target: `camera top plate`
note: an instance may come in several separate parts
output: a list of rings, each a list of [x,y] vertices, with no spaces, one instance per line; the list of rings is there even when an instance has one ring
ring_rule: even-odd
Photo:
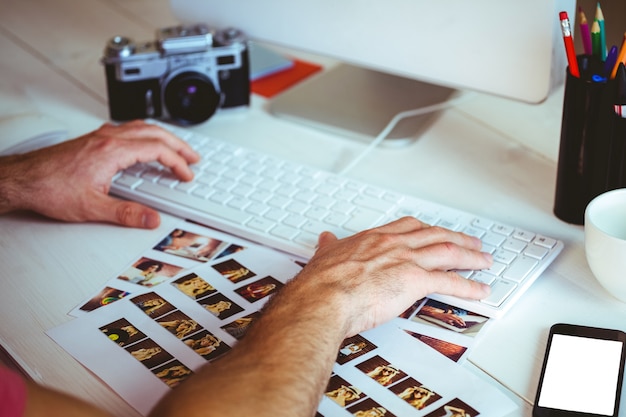
[[[191,26],[178,26],[165,28],[158,30],[156,38],[159,49],[166,55],[199,52],[208,50],[213,44],[213,32],[205,25],[200,24]]]

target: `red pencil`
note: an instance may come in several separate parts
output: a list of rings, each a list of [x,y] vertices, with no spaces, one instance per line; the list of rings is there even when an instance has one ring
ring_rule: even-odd
[[[559,15],[562,30],[566,53],[570,73],[575,77],[579,78],[580,76],[574,45],[572,35],[571,28],[567,12],[563,11]]]

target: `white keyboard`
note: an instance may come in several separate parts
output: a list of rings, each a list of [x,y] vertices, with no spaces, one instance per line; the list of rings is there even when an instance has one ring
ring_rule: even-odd
[[[187,141],[202,157],[201,162],[193,166],[195,177],[192,182],[179,182],[172,174],[157,163],[135,165],[116,175],[112,182],[111,193],[146,204],[169,213],[305,258],[312,257],[319,233],[327,229],[342,237],[409,215],[428,223],[479,237],[483,243],[483,250],[493,253],[495,264],[488,270],[459,272],[467,278],[487,283],[493,288],[488,299],[477,301],[433,294],[431,298],[491,317],[501,317],[529,287],[556,257],[563,247],[561,241],[434,203],[376,187],[328,172],[282,160],[182,129],[163,125]]]

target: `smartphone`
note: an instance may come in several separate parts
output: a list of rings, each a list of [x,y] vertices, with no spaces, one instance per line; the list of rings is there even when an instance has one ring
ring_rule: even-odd
[[[551,326],[533,411],[533,417],[618,416],[622,382],[626,355],[626,333],[616,330],[559,323]]]

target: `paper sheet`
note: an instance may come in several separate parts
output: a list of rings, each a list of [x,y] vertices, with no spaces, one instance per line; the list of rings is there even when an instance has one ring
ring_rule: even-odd
[[[126,401],[143,415],[147,414],[160,398],[198,369],[231,349],[270,296],[301,270],[302,262],[275,251],[187,222],[183,223],[140,256],[137,261],[107,283],[107,287],[127,293],[112,303],[95,302],[96,296],[81,306],[91,303],[100,307],[88,310],[77,307],[78,318],[48,331],[48,335],[85,366],[107,383]],[[448,416],[456,409],[465,409],[465,416],[505,414],[517,408],[504,394],[460,366],[479,334],[488,323],[479,323],[466,332],[423,319],[429,300],[420,300],[400,317],[384,325],[343,341],[328,387],[319,407],[319,416],[351,415],[364,410],[385,411],[384,416]],[[156,259],[170,266],[164,274],[136,280],[119,279],[127,270],[144,272],[137,266],[146,259]],[[177,230],[186,230],[188,239],[172,251],[172,238]]]

